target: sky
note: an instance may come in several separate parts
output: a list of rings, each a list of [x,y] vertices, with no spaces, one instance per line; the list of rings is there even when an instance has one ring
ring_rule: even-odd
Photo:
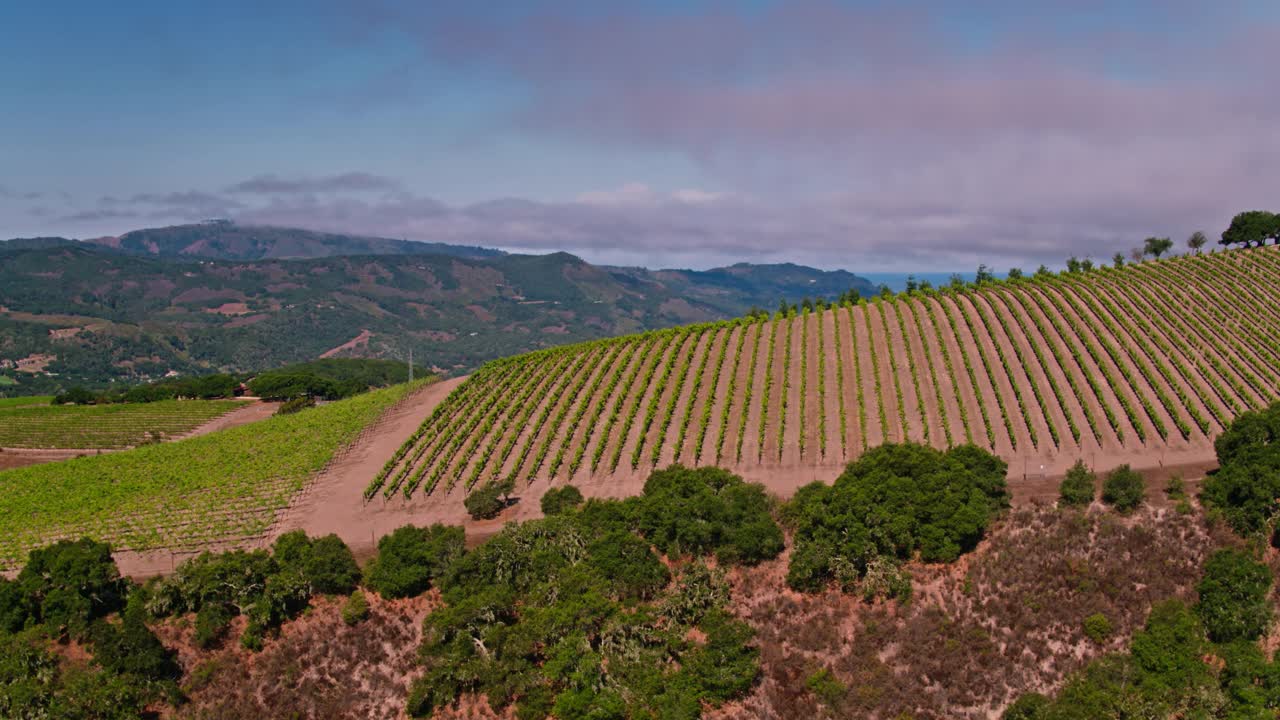
[[[335,0],[50,2],[0,5],[0,237],[61,236],[84,238],[212,218],[536,252],[564,250],[606,264],[704,268],[740,262],[797,262],[830,269],[902,272],[1061,265],[1068,255],[1106,259],[1154,234],[1182,242],[1197,229],[1216,239],[1236,211],[1280,207],[1280,73],[1275,72],[1280,3],[1245,0],[1009,0],[569,2]]]

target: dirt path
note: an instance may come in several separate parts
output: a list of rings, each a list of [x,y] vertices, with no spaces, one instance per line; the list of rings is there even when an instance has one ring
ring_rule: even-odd
[[[277,402],[249,401],[245,405],[205,423],[185,434],[169,439],[176,440],[200,436],[213,432],[262,420],[272,416],[281,404]]]
[[[375,499],[366,504],[362,502],[362,493],[369,482],[379,471],[385,462],[451,392],[465,381],[465,376],[429,385],[392,409],[365,431],[355,443],[308,484],[279,516],[265,542],[270,542],[275,536],[293,529],[302,529],[311,535],[337,534],[350,544],[360,540],[365,531],[361,519],[380,506],[396,503]]]

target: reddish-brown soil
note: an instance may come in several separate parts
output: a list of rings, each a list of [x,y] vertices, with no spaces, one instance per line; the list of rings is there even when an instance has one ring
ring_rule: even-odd
[[[351,351],[362,346],[367,346],[372,334],[369,330],[361,330],[360,334],[351,340],[322,353],[319,357],[323,359],[333,357],[345,352]]]

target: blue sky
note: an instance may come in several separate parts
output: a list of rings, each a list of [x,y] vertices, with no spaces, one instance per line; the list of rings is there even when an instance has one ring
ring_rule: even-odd
[[[855,270],[931,270],[1060,262],[1070,254],[1105,258],[1153,233],[1181,239],[1198,228],[1215,237],[1236,210],[1272,206],[1280,191],[1280,88],[1267,51],[1280,31],[1276,5],[1259,2],[1132,1],[804,2],[319,2],[10,3],[0,13],[0,237],[46,235],[89,237],[211,217],[542,252],[563,249],[603,262],[703,267],[740,261],[790,261]]]

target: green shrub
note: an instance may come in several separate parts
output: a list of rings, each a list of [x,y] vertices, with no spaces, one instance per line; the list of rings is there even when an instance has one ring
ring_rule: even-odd
[[[1096,475],[1081,461],[1077,461],[1068,471],[1061,482],[1059,490],[1059,499],[1060,505],[1077,507],[1090,505],[1096,497]]]
[[[84,637],[93,621],[123,607],[128,584],[120,575],[107,544],[84,538],[76,541],[64,540],[30,552],[26,564],[16,579],[16,587],[3,593],[6,606],[0,609],[8,626],[42,623],[51,631],[77,638]],[[23,611],[31,614],[18,622]]]
[[[670,573],[652,551],[648,542],[625,530],[614,530],[595,541],[587,548],[588,562],[608,581],[615,596],[624,599],[647,599],[652,597],[670,581]]]
[[[1254,641],[1266,632],[1273,617],[1268,598],[1272,584],[1272,576],[1269,568],[1241,550],[1224,549],[1214,553],[1206,563],[1203,578],[1197,587],[1199,601],[1195,608],[1211,640],[1218,642],[1229,642],[1237,640]]]
[[[557,488],[552,488],[546,491],[541,500],[541,510],[544,515],[548,516],[561,514],[581,505],[584,500],[582,493],[574,485],[567,485]]]
[[[369,563],[365,577],[365,585],[385,598],[399,598],[416,596],[430,588],[433,581],[440,577],[464,554],[465,536],[462,527],[434,524],[429,527],[403,526],[378,540],[378,555]]]
[[[1083,622],[1083,629],[1086,636],[1095,643],[1102,644],[1106,642],[1111,636],[1113,632],[1113,628],[1111,623],[1107,616],[1101,613],[1095,613],[1085,618]]]
[[[1029,692],[1021,695],[1007,708],[1001,716],[1002,720],[1040,720],[1046,716],[1046,709],[1051,705],[1051,699],[1039,693]]]
[[[771,517],[768,498],[762,485],[745,483],[740,477],[720,468],[708,467],[689,469],[679,464],[650,474],[645,484],[642,496],[635,505],[635,521],[642,535],[668,556],[713,553],[724,563],[751,565],[777,556],[784,547],[783,534]]]
[[[505,479],[495,479],[485,483],[468,494],[464,501],[464,507],[472,518],[477,520],[494,518],[509,505],[508,497],[514,488],[514,481],[511,477]]]
[[[122,621],[117,625],[102,621],[96,622],[91,633],[93,644],[93,653],[95,661],[108,671],[147,680],[176,680],[181,674],[181,669],[175,660],[174,653],[166,648],[146,625],[144,613],[139,606],[123,613]]]
[[[302,396],[289,399],[281,403],[275,412],[276,415],[287,415],[296,413],[316,406],[315,398],[310,396]]]
[[[354,626],[368,618],[370,613],[368,602],[363,592],[359,590],[355,590],[344,604],[341,610],[341,616],[344,623],[349,626]]]
[[[1122,514],[1127,514],[1137,509],[1145,499],[1146,490],[1145,483],[1141,475],[1126,464],[1119,467],[1108,473],[1103,485],[1102,501]]]
[[[801,488],[784,509],[784,518],[796,529],[787,583],[796,590],[813,591],[834,580],[847,590],[853,590],[873,559],[882,556],[905,561],[917,556],[928,562],[950,562],[977,545],[991,521],[1008,503],[1005,462],[974,446],[962,446],[943,452],[916,443],[886,444],[869,451],[850,465],[831,487],[817,481]]]
[[[1271,535],[1275,532],[1274,519],[1280,512],[1280,446],[1280,402],[1260,412],[1247,412],[1237,417],[1215,442],[1219,468],[1209,474],[1202,485],[1201,496],[1206,505],[1220,512],[1236,532],[1246,535],[1260,533]]]
[[[235,613],[232,609],[222,603],[214,602],[209,602],[202,605],[196,614],[194,639],[198,647],[208,649],[221,640],[229,626]]]
[[[829,707],[834,708],[838,707],[847,689],[844,684],[839,681],[829,669],[821,668],[808,676],[805,681],[805,686],[820,702]]]
[[[658,477],[648,497],[588,501],[581,510],[508,525],[499,534],[463,556],[437,581],[443,601],[424,621],[421,652],[424,674],[413,683],[407,705],[410,715],[427,716],[467,694],[484,695],[495,709],[510,706],[515,718],[594,717],[694,718],[751,688],[761,668],[751,627],[727,613],[728,586],[720,572],[695,559],[672,583],[666,566],[654,554],[650,540],[641,538],[642,527],[688,554],[696,546],[702,554],[725,551],[731,519],[751,513],[722,516],[708,511],[692,517],[706,527],[700,537],[690,527],[657,523],[650,513],[661,507],[739,511],[752,505],[723,491],[742,481],[727,473],[693,473],[682,468]]]
[[[314,592],[324,594],[346,594],[355,589],[361,579],[361,572],[348,546],[335,533],[312,540],[302,530],[282,534],[273,545],[273,557],[282,569],[295,571],[309,582]]]

